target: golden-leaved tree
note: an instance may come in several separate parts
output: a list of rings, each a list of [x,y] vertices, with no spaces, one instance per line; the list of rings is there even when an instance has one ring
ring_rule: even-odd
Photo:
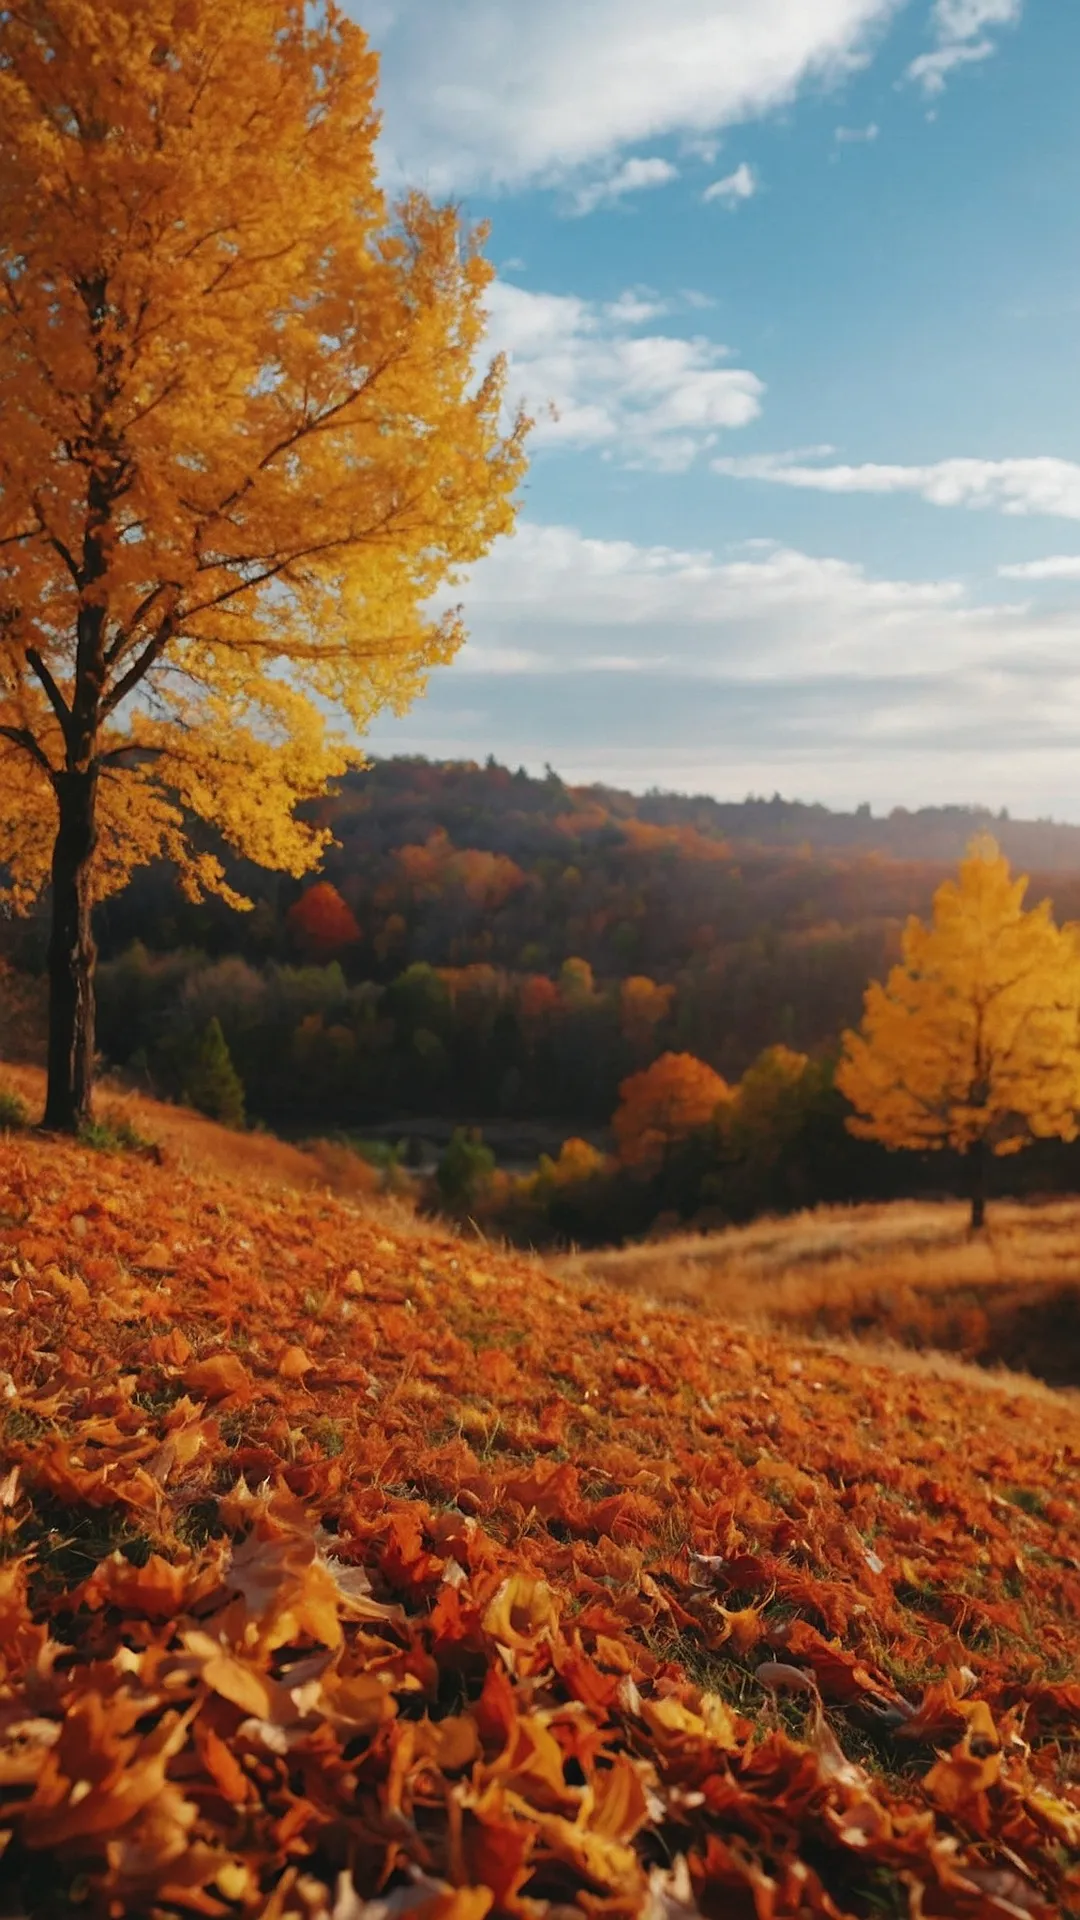
[[[854,1134],[898,1149],[951,1149],[971,1163],[972,1227],[983,1226],[990,1158],[1015,1152],[1037,1139],[1077,1137],[1080,1102],[1080,946],[1075,928],[1055,926],[1048,901],[1024,911],[1027,879],[1011,877],[1008,861],[989,838],[974,842],[954,881],[946,881],[935,893],[931,925],[911,917],[902,936],[902,959],[884,983],[873,982],[867,990],[861,1032],[847,1034],[836,1084],[857,1111],[847,1124]]]
[[[440,594],[512,524],[527,422],[504,423],[504,367],[480,365],[490,267],[454,212],[413,193],[389,209],[375,176],[377,62],[360,30],[332,6],[280,0],[16,0],[0,9],[0,860],[19,899],[52,884],[48,1125],[72,1129],[89,1115],[93,1056],[93,903],[145,860],[168,856],[191,892],[228,891],[220,862],[188,839],[191,817],[211,822],[232,850],[296,874],[316,860],[323,841],[294,811],[356,756],[350,747],[382,706],[402,709],[463,638],[457,616],[431,611]]]

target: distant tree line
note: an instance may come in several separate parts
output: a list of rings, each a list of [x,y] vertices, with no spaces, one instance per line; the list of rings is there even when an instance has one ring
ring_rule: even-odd
[[[231,878],[256,901],[250,913],[185,901],[166,865],[150,868],[100,911],[99,1043],[104,1062],[163,1098],[186,1100],[232,1125],[243,1119],[295,1136],[379,1132],[390,1156],[428,1121],[463,1130],[431,1203],[487,1218],[523,1239],[622,1237],[665,1221],[740,1219],[762,1210],[970,1185],[963,1128],[934,1141],[854,1139],[848,1128],[855,1083],[836,1080],[842,1034],[859,1021],[867,979],[887,980],[906,946],[905,922],[928,909],[946,870],[858,852],[825,855],[727,842],[711,831],[704,803],[576,789],[505,769],[395,760],[346,781],[319,818],[337,837],[320,878],[303,885],[237,865]],[[34,921],[0,926],[0,1051],[14,1059],[41,1051],[40,928]],[[1067,1141],[1048,1140],[995,1175],[1013,1190],[1076,1187],[1079,1154]],[[498,1125],[545,1132],[552,1150],[532,1173],[507,1175],[486,1158]],[[652,1149],[629,1146],[644,1075],[646,1092],[670,1104]],[[1058,917],[1080,916],[1080,876],[1053,882]]]

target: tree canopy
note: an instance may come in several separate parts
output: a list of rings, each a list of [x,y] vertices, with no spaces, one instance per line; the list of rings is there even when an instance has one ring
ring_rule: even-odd
[[[667,1148],[709,1124],[720,1106],[731,1099],[731,1090],[722,1077],[702,1061],[689,1054],[667,1052],[642,1071],[627,1078],[620,1087],[620,1104],[612,1120],[621,1161],[626,1165],[646,1169],[661,1161]]]
[[[23,899],[52,875],[56,898],[55,963],[88,974],[87,898],[115,888],[138,863],[167,854],[192,893],[227,887],[220,860],[186,831],[191,815],[210,821],[234,851],[295,874],[313,862],[326,838],[294,810],[356,757],[356,741],[382,706],[404,707],[463,638],[444,593],[512,522],[526,423],[505,418],[502,363],[479,371],[490,268],[455,212],[414,193],[389,209],[375,177],[377,61],[360,29],[338,12],[286,0],[44,0],[0,13],[0,752],[0,855]]]

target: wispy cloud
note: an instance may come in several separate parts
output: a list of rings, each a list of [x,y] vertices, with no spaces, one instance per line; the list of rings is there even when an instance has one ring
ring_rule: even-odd
[[[608,320],[617,326],[635,327],[666,314],[670,309],[669,302],[660,298],[650,288],[632,288],[626,290],[602,309]]]
[[[921,85],[926,94],[935,95],[944,91],[949,73],[960,67],[984,61],[996,52],[996,42],[989,37],[989,30],[1017,25],[1022,15],[1024,0],[937,0],[932,17],[936,43],[932,49],[915,59],[907,69],[907,77]]]
[[[679,178],[679,171],[673,163],[659,156],[629,157],[619,167],[605,177],[588,182],[577,189],[572,199],[572,211],[579,216],[588,215],[603,206],[612,205],[635,193],[668,185]]]
[[[706,203],[719,202],[729,207],[733,207],[753,197],[757,190],[757,180],[752,168],[743,161],[736,169],[726,176],[714,182],[704,191],[702,198]]]
[[[689,338],[638,329],[658,314],[658,305],[634,290],[605,306],[572,296],[535,292],[498,280],[488,294],[490,344],[510,357],[512,394],[537,415],[536,443],[541,446],[596,450],[626,465],[681,472],[714,443],[720,431],[745,426],[759,414],[764,388],[755,373],[729,365],[727,348],[700,335]]]
[[[874,30],[897,11],[903,0],[671,0],[543,0],[383,0],[373,39],[383,57],[381,98],[385,116],[383,163],[392,175],[416,180],[437,193],[540,182],[563,186],[582,169],[664,137],[705,138],[789,103],[806,83],[843,71],[863,55]]]
[[[837,145],[862,144],[870,144],[878,139],[880,132],[878,124],[873,122],[862,128],[851,128],[844,126],[837,126],[834,131],[834,139]]]
[[[916,494],[934,505],[949,507],[995,508],[1010,515],[1047,515],[1080,520],[1080,464],[1050,456],[1003,459],[952,458],[924,465],[906,465],[877,463],[810,465],[796,454],[783,454],[714,459],[713,470],[728,476],[835,494]]]
[[[1003,565],[998,568],[998,573],[1003,578],[1036,582],[1045,581],[1080,581],[1080,554],[1052,556],[1027,562]]]

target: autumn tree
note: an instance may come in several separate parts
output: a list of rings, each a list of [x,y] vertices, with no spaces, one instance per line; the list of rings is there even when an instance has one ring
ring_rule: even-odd
[[[92,905],[145,860],[172,859],[189,893],[229,892],[220,860],[187,835],[192,816],[211,822],[235,853],[298,875],[317,857],[326,837],[294,811],[356,757],[355,742],[381,707],[403,708],[463,639],[457,615],[432,610],[447,587],[511,525],[526,423],[504,424],[503,366],[479,367],[489,267],[455,213],[413,193],[389,209],[375,180],[376,60],[361,31],[336,9],[279,0],[14,0],[0,12],[0,855],[21,900],[52,882],[47,1125],[71,1129],[89,1116],[94,1042]]]
[[[319,881],[305,891],[289,910],[286,919],[290,933],[303,952],[318,960],[325,960],[358,942],[360,938],[360,929],[350,908],[331,882]]]
[[[572,1186],[591,1180],[610,1169],[611,1163],[606,1155],[589,1142],[579,1137],[571,1137],[563,1142],[557,1158],[541,1153],[538,1163],[538,1172],[533,1178],[541,1190]]]
[[[667,1052],[642,1071],[625,1079],[620,1088],[620,1104],[612,1120],[620,1159],[625,1165],[645,1171],[656,1170],[668,1149],[711,1122],[720,1107],[731,1099],[731,1089],[719,1074],[691,1054]]]
[[[623,1036],[639,1054],[646,1053],[652,1048],[657,1030],[669,1019],[675,995],[675,987],[659,985],[647,976],[633,975],[623,980],[620,989],[620,1026]]]
[[[562,1001],[566,1006],[580,1008],[587,1006],[595,999],[596,989],[593,967],[586,960],[573,956],[564,960],[560,969],[558,985]]]
[[[971,1168],[972,1228],[984,1224],[989,1161],[1044,1138],[1075,1139],[1080,1105],[1080,950],[1075,929],[1056,927],[1047,900],[1025,912],[1026,878],[1015,879],[993,840],[975,841],[955,880],[946,881],[934,895],[932,923],[910,918],[903,934],[901,963],[867,990],[861,1032],[846,1034],[837,1085],[856,1111],[847,1123],[853,1134],[894,1148],[952,1150],[967,1158]]]

